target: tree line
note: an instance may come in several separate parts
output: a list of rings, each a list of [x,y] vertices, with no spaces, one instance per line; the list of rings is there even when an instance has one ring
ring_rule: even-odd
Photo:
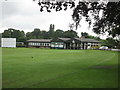
[[[35,28],[32,32],[29,32],[25,33],[24,31],[18,30],[12,28],[8,28],[8,30],[4,30],[3,34],[2,32],[2,37],[5,38],[16,38],[17,42],[25,42],[26,40],[33,39],[51,39],[60,37],[67,38],[71,38],[80,37],[78,36],[76,31],[70,30],[64,31],[60,29],[55,30],[55,25],[54,24],[50,24],[49,30],[48,31],[44,30],[40,30],[39,28]]]
[[[40,28],[36,28],[31,32],[29,32],[25,33],[25,32],[21,30],[17,30],[12,28],[9,28],[2,33],[2,37],[5,38],[16,38],[17,42],[25,42],[30,39],[52,39],[60,37],[63,38],[79,38],[79,36],[78,36],[76,31],[70,30],[64,31],[60,29],[55,30],[55,26],[54,24],[50,24],[49,31],[43,30],[38,29]],[[89,33],[83,32],[81,32],[81,37],[94,39],[97,40],[101,41],[101,44],[107,46],[111,48],[120,48],[118,45],[119,41],[116,39],[110,38],[110,37],[105,40],[100,39],[100,37],[96,37],[88,34]]]

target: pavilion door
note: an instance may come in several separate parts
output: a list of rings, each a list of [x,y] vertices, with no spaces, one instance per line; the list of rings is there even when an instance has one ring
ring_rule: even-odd
[[[84,49],[85,49],[84,44],[83,42],[82,47]]]
[[[70,49],[70,43],[66,43],[66,49]]]

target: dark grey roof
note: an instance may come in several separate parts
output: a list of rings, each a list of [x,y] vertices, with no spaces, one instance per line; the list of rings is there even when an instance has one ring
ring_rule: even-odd
[[[75,39],[80,41],[83,42],[93,42],[100,43],[100,41],[94,39],[84,38],[75,38]],[[71,38],[58,38],[64,41],[72,40],[71,39]]]
[[[100,43],[100,41],[94,39],[84,38],[75,38],[75,39],[80,41],[83,42],[93,42]],[[31,39],[29,40],[27,41],[29,42],[51,42],[52,39]],[[61,40],[65,42],[69,41],[70,40],[72,39],[70,38],[58,38]]]
[[[29,39],[31,40],[26,40],[29,42],[51,42],[52,39]]]
[[[94,39],[84,38],[76,38],[76,39],[81,41],[82,42],[93,42],[100,43],[100,41]]]

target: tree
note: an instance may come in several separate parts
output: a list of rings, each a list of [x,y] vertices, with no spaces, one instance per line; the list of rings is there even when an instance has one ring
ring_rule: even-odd
[[[108,32],[110,36],[111,35],[114,37],[118,37],[120,34],[120,29],[119,31],[120,27],[120,8],[119,10],[120,6],[120,1],[118,2],[108,2],[105,8],[104,10],[103,8],[103,14],[102,18],[97,20],[96,18],[96,22],[95,22],[93,30],[97,33],[100,34],[98,33],[104,32],[102,33],[107,32]]]
[[[19,40],[19,38],[22,37],[21,34],[22,33],[18,30],[14,30],[14,28],[12,32],[11,30],[11,36],[12,38],[16,38],[17,40],[18,42]]]
[[[54,38],[63,37],[64,35],[64,31],[59,29],[57,29],[54,33]]]
[[[119,48],[118,44],[119,42],[119,41],[112,38],[106,38],[106,40],[102,40],[102,45],[104,46],[108,46],[110,48]]]
[[[33,36],[32,36],[31,32],[27,32],[26,34],[26,38],[27,40],[32,39]]]
[[[16,38],[17,43],[18,42],[22,41],[22,42],[26,41],[25,36],[25,35],[24,31],[17,30],[12,28],[8,28],[8,30],[4,30],[3,34],[2,32],[2,37],[5,38]]]
[[[100,37],[95,36],[97,37],[87,34],[89,33],[83,32],[81,32],[81,36],[85,38],[88,38],[97,40],[101,40]]]
[[[69,30],[64,32],[64,36],[62,37],[69,38],[77,38],[78,37],[77,32],[76,32],[72,30]]]
[[[88,33],[84,32],[81,32],[81,36],[87,38],[89,37]]]
[[[26,37],[25,32],[23,31],[20,32],[21,34],[19,38],[20,43],[21,42],[25,42],[27,40]]]
[[[4,30],[3,34],[2,32],[2,37],[5,38],[10,38],[11,36],[11,32],[8,30]]]
[[[92,23],[92,18],[93,18],[94,20],[93,31],[98,34],[104,33],[107,32],[114,37],[119,36],[120,36],[120,8],[119,10],[120,6],[120,1],[118,2],[100,2],[99,0],[95,2],[89,1],[89,0],[79,1],[79,2],[76,6],[75,8],[75,1],[72,0],[72,2],[64,1],[64,0],[60,2],[53,2],[52,0],[47,2],[41,2],[41,0],[39,0],[38,5],[40,6],[40,10],[41,12],[45,10],[42,8],[47,8],[45,9],[49,12],[51,12],[51,9],[55,9],[57,11],[66,10],[69,8],[67,7],[74,8],[72,17],[74,22],[75,22],[76,26],[76,30],[78,26],[82,18],[82,17],[86,17],[86,20],[89,24],[90,26]],[[100,12],[103,12],[102,17],[99,16]],[[35,1],[37,0],[32,0]],[[91,19],[91,15],[92,17]]]
[[[41,37],[41,32],[39,28],[35,28],[33,32],[31,32],[32,36],[32,38],[36,39],[40,39],[42,36]]]
[[[49,33],[46,31],[45,30],[41,31],[42,40],[43,39],[49,39]]]
[[[54,37],[54,33],[55,25],[54,24],[50,24],[49,31],[49,37],[52,38]]]

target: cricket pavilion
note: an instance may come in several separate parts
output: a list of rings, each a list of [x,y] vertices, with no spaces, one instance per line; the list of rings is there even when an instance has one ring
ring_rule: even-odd
[[[101,42],[97,40],[93,39],[85,38],[56,38],[54,39],[31,39],[27,41],[27,47],[42,48],[46,48],[61,49],[90,49],[91,47],[100,46],[101,44]]]

